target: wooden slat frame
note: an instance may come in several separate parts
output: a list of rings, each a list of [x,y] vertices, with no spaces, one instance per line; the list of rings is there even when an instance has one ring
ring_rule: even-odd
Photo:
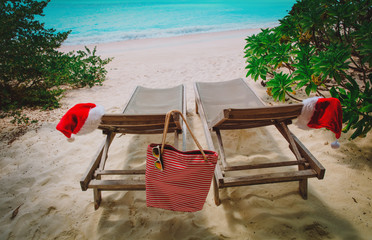
[[[259,164],[241,165],[230,166],[224,167],[224,170],[227,171],[237,171],[248,170],[259,169],[268,168],[281,167],[294,166],[307,163],[305,162],[307,161],[284,161],[280,162],[264,163]]]
[[[121,133],[128,133],[132,134],[141,133],[155,134],[163,132],[165,118],[165,114],[159,115],[135,115],[113,114],[105,114],[102,118],[101,122],[98,128],[104,131],[107,131]],[[169,130],[172,131],[182,129],[182,128],[179,116],[174,117],[176,118],[171,117],[171,122],[169,126]]]
[[[253,128],[254,127],[269,125],[272,125],[272,120],[282,120],[284,119],[289,120],[298,117],[301,113],[302,108],[303,104],[292,104],[292,105],[265,107],[260,108],[238,109],[226,109],[222,110],[218,116],[209,123],[209,128],[227,129],[248,128],[251,124]]]
[[[165,114],[151,115],[136,115],[114,114],[106,114],[102,116],[100,126],[103,127],[107,126],[111,127],[144,126],[149,126],[164,125],[165,118]],[[176,125],[180,127],[179,119],[180,119],[178,115],[175,117],[172,116],[171,121],[172,123],[176,123]]]
[[[221,188],[280,182],[299,181],[299,192],[305,200],[307,197],[307,179],[315,177],[319,179],[323,179],[325,171],[324,167],[315,158],[289,129],[286,125],[291,124],[291,120],[299,116],[302,110],[303,104],[296,104],[279,106],[242,109],[224,109],[208,124],[200,95],[198,89],[197,83],[194,83],[196,110],[200,117],[203,124],[203,128],[209,149],[215,150],[212,135],[213,130],[217,136],[217,142],[220,152],[219,164],[216,165],[214,180],[214,194],[216,206],[220,204],[219,194],[218,189]],[[297,161],[274,162],[255,164],[249,164],[234,166],[229,165],[224,152],[222,138],[220,130],[231,130],[260,127],[270,125],[275,125],[289,144],[289,146]],[[226,174],[231,171],[237,171],[267,168],[268,169],[289,166],[295,166],[299,166],[297,171],[277,172],[272,172],[250,176],[245,175],[238,177],[230,177]],[[253,91],[256,97],[259,99],[258,95]]]
[[[112,190],[110,191],[119,190],[144,190],[146,189],[144,180],[92,180],[89,184],[89,188],[104,190]]]
[[[106,138],[95,155],[88,169],[80,180],[80,184],[83,191],[85,191],[90,188],[93,189],[94,199],[94,205],[95,209],[99,208],[102,198],[101,191],[138,190],[145,190],[145,180],[126,179],[114,180],[101,180],[101,176],[127,176],[140,175],[144,176],[145,172],[145,169],[135,170],[109,170],[105,169],[105,164],[108,156],[109,148],[116,134],[116,133],[131,134],[162,134],[164,129],[165,114],[149,115],[135,115],[113,114],[105,114],[102,118],[98,128],[102,130],[105,135],[106,133]],[[185,124],[181,122],[183,120],[177,115],[172,116],[168,131],[169,132],[175,132],[175,142],[174,147],[178,147],[178,137],[180,133],[183,133],[183,150],[186,150],[186,131],[182,131],[185,129]],[[183,85],[182,90],[182,112],[186,115],[187,108],[186,103],[185,88]],[[125,112],[128,105],[132,98],[126,103],[122,112]],[[131,96],[138,90],[138,86],[133,92]]]
[[[250,185],[254,185],[272,183],[298,181],[317,176],[316,173],[312,168],[307,170],[298,171],[284,172],[272,173],[255,175],[251,176],[233,177],[228,177],[224,178],[224,183],[221,187],[223,188],[228,187],[245,186]]]
[[[140,169],[142,170],[96,170],[95,175],[128,175],[141,175],[145,174],[145,170],[143,169],[144,170]]]
[[[104,150],[105,145],[108,139],[109,139],[110,143],[112,143],[113,139],[115,136],[115,134],[110,135],[112,136],[106,136],[106,140],[104,141],[99,149],[95,155],[94,159],[93,160],[89,166],[88,169],[83,176],[80,181],[81,188],[84,192],[85,191],[88,189],[89,182],[94,178],[94,174],[96,170],[99,167],[100,163]]]
[[[291,132],[292,137],[302,156],[304,157],[311,167],[311,168],[315,170],[317,174],[317,178],[319,179],[323,179],[325,174],[325,169],[322,165],[311,153],[296,136],[292,133]],[[285,139],[289,142],[281,127],[277,124],[275,125],[277,128],[279,130]]]

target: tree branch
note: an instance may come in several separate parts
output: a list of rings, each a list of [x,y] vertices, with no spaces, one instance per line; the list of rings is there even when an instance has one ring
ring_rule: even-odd
[[[291,98],[299,102],[302,102],[302,100],[295,97],[291,95],[286,91],[284,92]]]

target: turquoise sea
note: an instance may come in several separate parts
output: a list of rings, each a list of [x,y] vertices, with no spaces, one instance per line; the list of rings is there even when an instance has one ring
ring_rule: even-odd
[[[157,38],[199,33],[255,28],[273,27],[278,24],[278,20],[284,17],[296,1],[294,0],[173,0],[52,0],[44,10],[45,17],[39,19],[46,23],[46,27],[62,31],[73,30],[65,42],[66,45],[77,44],[84,44],[147,38]]]

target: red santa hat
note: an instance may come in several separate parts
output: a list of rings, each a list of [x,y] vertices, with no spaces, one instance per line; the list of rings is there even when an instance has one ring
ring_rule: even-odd
[[[307,130],[314,128],[316,129],[325,127],[335,133],[335,136],[338,140],[340,136],[342,128],[342,110],[340,102],[337,98],[329,98],[313,97],[303,101],[304,106],[303,106],[301,114],[298,118],[296,124],[299,128]],[[339,148],[340,145],[337,140],[331,144],[331,148]]]
[[[80,135],[89,133],[97,129],[99,124],[100,124],[101,118],[104,114],[104,109],[102,106],[91,103],[81,103],[77,104],[67,111],[65,115],[61,119],[56,128],[58,130],[62,132],[68,139],[68,141],[74,141],[74,135]]]

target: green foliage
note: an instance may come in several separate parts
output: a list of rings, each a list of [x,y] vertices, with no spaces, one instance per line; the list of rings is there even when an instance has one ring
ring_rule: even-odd
[[[14,118],[10,121],[12,124],[24,125],[28,125],[32,123],[36,123],[39,121],[35,120],[31,120],[30,122],[30,118],[25,114],[21,114],[23,113],[19,110],[13,110],[8,112],[7,112],[0,115],[0,118],[10,117]]]
[[[247,76],[251,76],[256,82],[260,77],[264,85],[268,87],[268,93],[272,95],[275,100],[284,101],[289,97],[298,100],[293,96],[294,90],[302,89],[308,96],[312,94],[323,96],[330,95],[339,99],[343,107],[343,120],[345,124],[344,132],[353,129],[352,139],[358,136],[365,136],[372,126],[372,5],[370,0],[298,0],[287,16],[280,20],[280,25],[271,29],[264,29],[258,34],[246,37],[245,56],[247,63]]]
[[[285,97],[288,93],[293,91],[291,87],[291,83],[294,82],[288,74],[284,74],[281,72],[279,73],[274,73],[274,78],[267,82],[267,86],[272,89],[271,93],[274,99],[277,100],[285,101]]]
[[[43,10],[47,5],[50,0],[46,1],[24,0],[9,0],[0,2],[0,109],[4,115],[11,114],[22,122],[28,121],[27,117],[23,117],[19,113],[18,109],[25,107],[41,107],[45,109],[50,109],[59,107],[59,101],[65,88],[68,87],[79,87],[99,85],[104,81],[107,72],[103,67],[111,61],[111,59],[102,59],[96,55],[96,48],[92,51],[86,47],[84,51],[70,52],[64,53],[57,50],[68,36],[70,32],[57,33],[54,29],[48,29],[44,28],[44,23],[35,20],[35,16],[43,16]]]

